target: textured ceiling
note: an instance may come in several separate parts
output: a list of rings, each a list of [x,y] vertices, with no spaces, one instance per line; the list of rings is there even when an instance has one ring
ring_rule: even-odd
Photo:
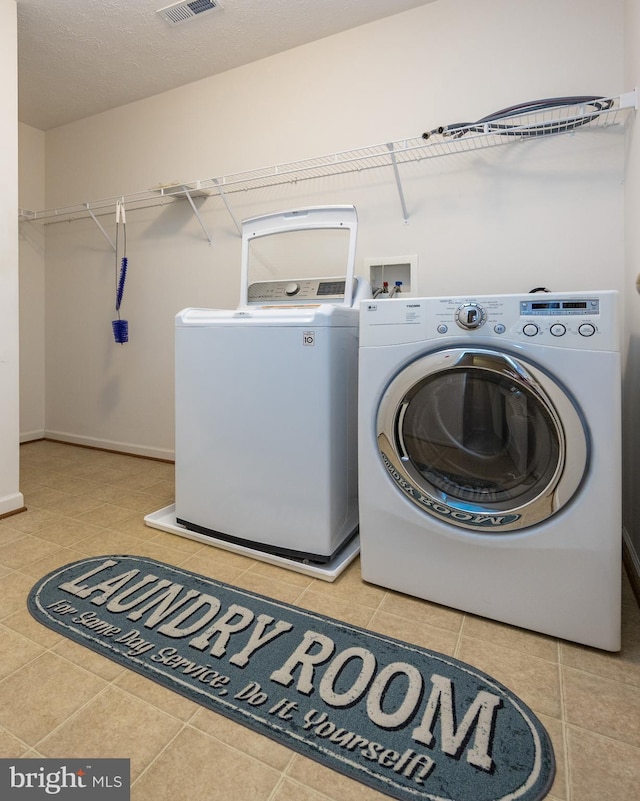
[[[18,36],[19,119],[43,131],[189,83],[345,30],[426,4],[435,0],[221,0],[222,8],[181,25],[171,27],[156,11],[171,4],[171,0],[17,0]]]

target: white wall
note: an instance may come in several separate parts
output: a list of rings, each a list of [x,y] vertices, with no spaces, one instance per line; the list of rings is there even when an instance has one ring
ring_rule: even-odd
[[[626,344],[627,349],[623,397],[624,419],[624,514],[625,536],[628,547],[628,554],[633,561],[640,588],[640,352],[640,295],[636,289],[636,281],[640,280],[640,168],[640,127],[636,118],[635,124],[628,126],[626,147],[627,159],[625,182],[625,227],[626,241],[625,254],[626,268],[624,289],[627,337]],[[625,0],[625,82],[630,87],[640,87],[640,0]]]
[[[18,234],[16,217],[18,202],[17,135],[17,38],[16,5],[14,0],[0,0],[0,88],[2,99],[0,106],[0,515],[7,514],[23,507],[23,498],[19,490],[19,417],[18,310]]]
[[[440,1],[52,131],[46,134],[46,208],[144,190],[160,184],[217,176],[421,134],[427,127],[481,116],[514,103],[556,95],[617,94],[626,90],[623,72],[623,0],[588,0],[577,9],[574,0],[488,0],[473,4],[463,0]],[[402,169],[410,220],[404,225],[391,171],[337,177],[229,196],[238,218],[306,204],[355,203],[360,221],[357,261],[360,268],[369,256],[419,255],[418,294],[439,294],[524,291],[541,284],[556,290],[624,288],[623,193],[624,133],[616,129],[543,140],[425,162]],[[200,205],[203,218],[216,239],[210,248],[188,204],[127,213],[129,277],[122,309],[130,328],[130,343],[116,346],[111,333],[116,266],[113,252],[90,219],[46,226],[46,432],[51,437],[171,458],[173,447],[173,318],[186,305],[233,307],[238,302],[240,241],[220,199],[211,197]],[[113,236],[114,217],[101,218]]]
[[[45,275],[44,228],[36,223],[25,223],[20,226],[19,254],[20,258],[20,429],[22,441],[41,438],[45,432],[45,407],[44,320],[44,287]],[[43,209],[45,205],[44,181],[45,147],[45,133],[24,124],[19,124],[19,207],[28,211]]]

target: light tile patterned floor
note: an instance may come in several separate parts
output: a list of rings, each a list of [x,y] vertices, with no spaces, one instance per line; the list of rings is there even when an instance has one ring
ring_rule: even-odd
[[[328,583],[147,527],[142,516],[173,502],[173,465],[46,441],[22,445],[22,486],[28,510],[0,521],[0,757],[130,757],[132,769],[132,800],[214,801],[380,801],[387,797],[275,744],[46,629],[31,618],[24,602],[35,581],[59,565],[90,555],[121,553],[146,555],[460,658],[501,680],[533,708],[551,735],[558,763],[557,777],[548,799],[564,801],[629,801],[640,793],[640,611],[625,577],[623,598],[624,644],[620,654],[609,654],[467,615],[366,584],[361,580],[357,560],[335,583]]]

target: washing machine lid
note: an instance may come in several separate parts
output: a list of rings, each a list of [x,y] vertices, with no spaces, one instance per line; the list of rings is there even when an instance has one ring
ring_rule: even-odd
[[[323,305],[319,306],[256,308],[247,307],[230,310],[199,308],[187,308],[178,313],[175,320],[176,327],[204,327],[237,326],[318,328],[325,327],[358,327],[359,319],[358,309],[343,306]]]
[[[242,223],[242,253],[240,299],[239,308],[258,305],[340,304],[350,308],[354,303],[354,276],[357,224],[357,214],[354,205],[308,207],[247,218]]]
[[[426,514],[450,525],[484,534],[502,534],[526,528],[546,520],[572,500],[582,482],[588,466],[589,441],[583,418],[574,400],[558,382],[524,358],[511,356],[498,350],[476,347],[451,347],[424,356],[403,369],[390,384],[381,401],[377,417],[377,443],[384,467],[397,488]]]

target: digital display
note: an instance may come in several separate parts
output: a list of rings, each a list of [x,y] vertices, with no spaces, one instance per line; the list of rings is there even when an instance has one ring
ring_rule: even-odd
[[[334,281],[332,282],[321,282],[318,287],[317,294],[318,296],[339,295],[344,295],[345,291],[345,281]]]
[[[561,300],[539,300],[521,301],[520,306],[521,314],[526,315],[569,315],[573,314],[577,315],[582,314],[595,315],[599,314],[599,299],[589,299]]]

